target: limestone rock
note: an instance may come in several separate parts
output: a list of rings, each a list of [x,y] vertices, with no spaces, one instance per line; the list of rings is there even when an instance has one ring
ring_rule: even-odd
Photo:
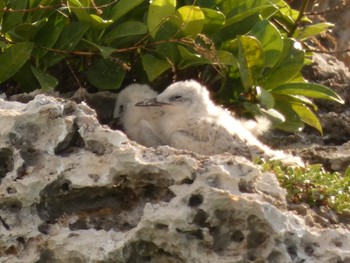
[[[319,262],[350,262],[350,232],[342,227],[324,228],[288,210],[284,190],[280,188],[274,174],[262,173],[251,163],[244,159],[226,154],[206,157],[164,146],[156,148],[146,148],[129,141],[122,132],[112,130],[99,124],[93,111],[85,105],[37,94],[35,99],[26,104],[0,100],[0,261],[5,263],[24,262],[160,262]]]

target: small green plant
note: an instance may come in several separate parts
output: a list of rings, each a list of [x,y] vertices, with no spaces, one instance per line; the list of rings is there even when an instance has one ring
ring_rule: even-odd
[[[261,164],[263,171],[269,171],[274,172],[282,187],[287,190],[287,199],[293,204],[306,203],[312,207],[326,206],[338,213],[350,213],[350,166],[343,174],[336,172],[328,172],[324,170],[320,164],[309,165],[305,168],[301,167],[285,167],[280,162],[270,161]]]
[[[343,103],[342,99],[333,91],[324,86],[307,82],[299,72],[305,64],[309,62],[309,55],[303,50],[303,46],[308,38],[329,29],[332,25],[328,23],[313,24],[299,12],[290,8],[288,4],[281,0],[132,0],[0,0],[0,83],[16,83],[24,91],[40,87],[45,90],[54,88],[59,85],[66,85],[67,73],[72,73],[82,86],[87,85],[103,90],[116,90],[129,81],[133,80],[150,83],[180,75],[187,78],[201,78],[206,84],[214,83],[219,101],[224,104],[239,103],[248,113],[265,115],[271,119],[277,128],[289,131],[299,131],[306,123],[322,132],[320,123],[314,112],[318,107],[308,98],[321,98]]]

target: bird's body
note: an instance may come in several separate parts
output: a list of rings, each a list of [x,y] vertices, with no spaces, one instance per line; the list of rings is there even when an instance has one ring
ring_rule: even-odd
[[[204,155],[210,155],[228,152],[235,155],[243,156],[251,160],[260,157],[269,157],[284,158],[284,153],[279,151],[274,151],[262,143],[244,126],[243,122],[231,116],[229,112],[214,104],[209,97],[209,93],[205,87],[193,80],[177,82],[171,85],[154,99],[136,104],[139,106],[157,106],[162,109],[164,113],[159,122],[160,128],[162,132],[161,139],[167,144],[175,148],[189,150]]]
[[[160,132],[158,128],[158,121],[162,114],[162,110],[158,108],[152,108],[146,111],[142,108],[134,106],[136,103],[140,101],[153,98],[157,96],[157,93],[151,89],[148,85],[135,84],[131,84],[124,89],[118,94],[115,108],[113,116],[115,118],[119,118],[119,121],[129,139],[133,140],[140,144],[150,147],[155,147],[163,144],[159,136]]]

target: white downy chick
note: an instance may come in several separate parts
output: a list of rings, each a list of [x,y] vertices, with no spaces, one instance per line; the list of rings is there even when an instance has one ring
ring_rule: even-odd
[[[140,101],[156,97],[158,93],[151,89],[148,85],[136,84],[131,84],[121,91],[118,95],[116,100],[116,104],[113,115],[114,118],[118,118],[128,138],[142,145],[150,147],[156,147],[165,144],[161,141],[159,133],[158,122],[162,113],[162,109],[158,108],[152,108],[146,111],[142,108],[134,106],[136,103]]]
[[[168,87],[154,99],[147,100],[136,104],[138,106],[151,106],[161,108],[164,112],[159,123],[160,128],[162,131],[161,139],[167,144],[175,148],[189,150],[204,155],[213,155],[228,152],[234,155],[240,155],[252,160],[258,157],[276,158],[289,163],[302,163],[299,158],[287,155],[280,151],[274,151],[262,143],[245,127],[241,121],[231,116],[229,112],[218,106],[216,106],[210,98],[208,90],[204,86],[193,80],[175,82]],[[289,162],[288,159],[293,158]]]

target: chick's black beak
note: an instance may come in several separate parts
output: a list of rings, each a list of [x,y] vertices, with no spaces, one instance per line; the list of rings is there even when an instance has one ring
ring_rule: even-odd
[[[158,107],[166,105],[171,105],[171,104],[163,102],[158,102],[156,98],[152,98],[152,99],[147,100],[136,103],[135,106],[144,107],[151,107],[153,106]]]

